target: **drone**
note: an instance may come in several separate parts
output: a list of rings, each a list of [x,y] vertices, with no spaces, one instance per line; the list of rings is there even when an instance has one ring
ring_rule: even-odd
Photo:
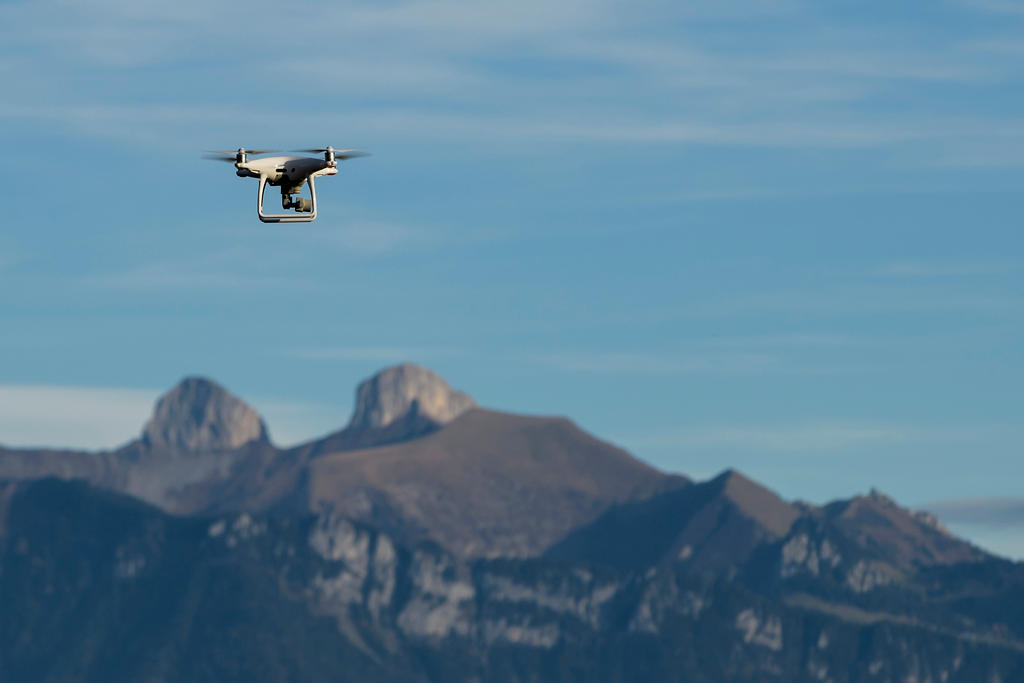
[[[258,178],[259,182],[257,207],[259,220],[265,223],[310,222],[317,218],[316,194],[314,179],[321,176],[329,176],[338,174],[338,161],[369,155],[357,149],[336,149],[329,146],[325,148],[294,150],[298,152],[312,154],[323,154],[323,158],[300,156],[273,156],[251,159],[250,155],[256,156],[278,152],[280,150],[247,150],[241,147],[235,151],[208,151],[204,158],[233,163],[236,169],[236,175],[240,177]],[[271,214],[264,212],[263,203],[265,189],[268,184],[280,188],[283,210],[291,209],[293,213]],[[310,198],[300,197],[303,185],[308,185],[310,193]]]

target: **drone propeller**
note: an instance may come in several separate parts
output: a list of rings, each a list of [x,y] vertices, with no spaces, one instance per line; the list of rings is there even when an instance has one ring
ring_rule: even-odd
[[[236,150],[206,150],[206,154],[202,157],[209,160],[216,160],[234,163],[238,160],[240,156],[251,155],[258,155],[277,152],[281,150],[262,150],[240,148]]]
[[[371,153],[352,148],[342,149],[335,149],[331,146],[326,148],[316,148],[293,150],[298,152],[318,154],[323,153],[333,153],[333,157],[338,160],[343,160],[360,157],[370,156]]]

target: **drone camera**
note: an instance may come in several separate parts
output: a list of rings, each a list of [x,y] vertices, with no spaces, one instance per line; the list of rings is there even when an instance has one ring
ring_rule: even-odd
[[[298,212],[313,212],[313,200],[300,197],[293,198],[287,194],[282,194],[282,207],[285,209],[292,209]]]

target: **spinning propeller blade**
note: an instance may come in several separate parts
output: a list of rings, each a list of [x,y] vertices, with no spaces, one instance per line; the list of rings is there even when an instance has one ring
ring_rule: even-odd
[[[361,157],[370,156],[371,153],[352,148],[335,149],[331,148],[310,148],[306,149],[293,150],[298,152],[318,154],[333,151],[335,159],[340,160]]]
[[[281,150],[268,150],[240,148],[236,150],[207,150],[203,158],[211,160],[220,160],[229,161],[233,163],[239,154],[252,155],[258,155],[277,152]]]

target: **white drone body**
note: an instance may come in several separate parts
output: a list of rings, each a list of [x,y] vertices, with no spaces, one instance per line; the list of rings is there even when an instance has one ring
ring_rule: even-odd
[[[224,151],[211,152],[206,158],[233,162],[238,176],[259,179],[257,207],[259,220],[266,223],[289,222],[310,222],[317,218],[316,194],[314,178],[338,174],[338,161],[367,155],[355,149],[335,149],[329,147],[321,149],[300,150],[311,153],[323,153],[323,158],[300,156],[273,156],[250,159],[248,155],[266,154],[272,150],[248,150],[241,148],[234,152]],[[280,188],[283,210],[291,209],[293,213],[272,214],[264,212],[263,199],[266,185]],[[300,196],[303,185],[308,185],[310,192],[309,200]]]

